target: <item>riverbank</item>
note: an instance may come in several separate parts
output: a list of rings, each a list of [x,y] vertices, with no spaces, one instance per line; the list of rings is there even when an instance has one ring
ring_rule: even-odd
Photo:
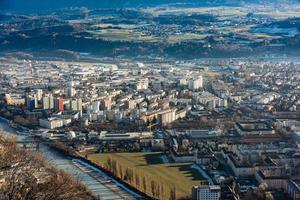
[[[110,171],[109,171],[101,166],[86,158],[80,155],[73,151],[69,150],[67,150],[66,146],[58,145],[54,145],[54,143],[50,143],[49,145],[52,149],[53,148],[63,154],[72,158],[73,159],[79,160],[80,162],[84,162],[96,169],[102,171],[100,172],[104,172],[108,177],[113,177],[112,181],[120,187],[138,198],[139,199],[155,199],[144,193],[138,190],[134,187],[123,180],[116,176]]]
[[[0,134],[0,146],[2,147],[0,153],[1,160],[0,169],[1,174],[0,195],[0,199],[20,199],[20,197],[28,199],[36,199],[37,197],[40,199],[63,199],[86,200],[98,200],[98,198],[89,191],[85,186],[74,179],[66,173],[57,169],[51,165],[43,158],[37,154],[33,154],[32,152],[23,150],[18,147],[16,142],[4,137]]]

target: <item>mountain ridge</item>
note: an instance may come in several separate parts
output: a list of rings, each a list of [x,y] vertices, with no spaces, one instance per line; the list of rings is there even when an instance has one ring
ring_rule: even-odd
[[[64,8],[69,7],[85,7],[93,9],[96,8],[117,8],[140,7],[157,6],[167,4],[195,4],[199,6],[223,6],[221,5],[230,6],[237,6],[246,3],[255,3],[260,4],[273,3],[285,3],[300,2],[300,0],[100,0],[96,1],[92,0],[42,0],[44,1],[36,0],[25,0],[27,1],[19,0],[0,0],[0,11],[14,12],[21,13],[37,13],[42,11],[49,10]]]

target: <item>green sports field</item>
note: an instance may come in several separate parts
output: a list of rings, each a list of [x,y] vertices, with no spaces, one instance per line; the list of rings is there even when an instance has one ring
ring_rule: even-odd
[[[89,154],[88,159],[106,168],[109,158],[117,163],[118,169],[122,168],[124,172],[128,168],[134,170],[134,177],[139,176],[141,180],[145,177],[147,188],[146,190],[148,194],[151,194],[151,181],[154,181],[164,188],[160,195],[162,199],[168,198],[170,194],[170,190],[175,187],[176,193],[176,199],[186,197],[191,195],[191,188],[195,185],[199,185],[203,179],[197,170],[191,169],[190,167],[192,163],[182,163],[178,164],[174,163],[169,163],[163,164],[161,157],[162,153],[109,153],[107,154]],[[132,185],[139,188],[142,192],[143,190],[140,183],[138,187],[133,180]]]

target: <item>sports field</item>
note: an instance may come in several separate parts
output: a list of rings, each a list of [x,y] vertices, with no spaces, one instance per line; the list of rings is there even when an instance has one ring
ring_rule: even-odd
[[[191,195],[191,190],[194,185],[199,185],[203,179],[197,170],[190,168],[192,163],[182,163],[178,164],[174,163],[163,163],[161,158],[162,154],[160,153],[110,153],[108,154],[90,154],[88,157],[90,160],[102,166],[107,168],[107,165],[109,158],[117,163],[118,169],[122,168],[123,169],[122,173],[124,174],[125,169],[132,169],[135,176],[139,176],[141,180],[145,177],[147,188],[146,190],[148,194],[152,194],[151,186],[151,182],[155,181],[161,187],[163,187],[163,192],[160,193],[161,199],[168,199],[170,195],[170,190],[175,187],[176,195],[176,199],[183,198]],[[134,181],[131,184],[143,191],[141,183],[138,187]]]

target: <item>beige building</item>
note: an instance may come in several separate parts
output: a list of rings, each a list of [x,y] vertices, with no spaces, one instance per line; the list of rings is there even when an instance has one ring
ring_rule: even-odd
[[[25,99],[17,96],[11,96],[10,94],[6,94],[5,96],[5,100],[7,105],[14,105],[16,106],[21,105],[25,105]]]

